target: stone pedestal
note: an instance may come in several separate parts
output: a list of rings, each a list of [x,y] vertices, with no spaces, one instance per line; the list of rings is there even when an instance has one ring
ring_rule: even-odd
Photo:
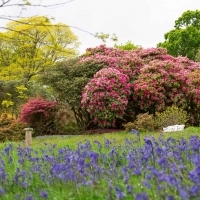
[[[24,129],[25,133],[25,147],[31,147],[32,141],[32,134],[33,128],[26,128]]]

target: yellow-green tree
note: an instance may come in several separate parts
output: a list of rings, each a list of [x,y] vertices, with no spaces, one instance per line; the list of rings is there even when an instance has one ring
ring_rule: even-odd
[[[78,39],[66,24],[52,24],[50,20],[46,17],[42,16],[35,16],[37,17],[24,18],[17,21],[11,22],[7,25],[7,32],[0,32],[0,79],[8,81],[11,80],[24,80],[24,83],[26,83],[33,77],[38,75],[43,72],[45,68],[54,66],[56,61],[66,59],[77,56]]]

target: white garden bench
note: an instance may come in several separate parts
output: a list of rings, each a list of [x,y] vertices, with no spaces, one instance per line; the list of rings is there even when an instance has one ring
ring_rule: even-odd
[[[163,132],[171,132],[180,131],[184,130],[185,125],[172,125],[174,126],[163,127]]]

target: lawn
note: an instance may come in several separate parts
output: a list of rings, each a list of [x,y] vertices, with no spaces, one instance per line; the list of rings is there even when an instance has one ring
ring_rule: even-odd
[[[134,199],[138,200],[155,199],[196,199],[200,198],[200,128],[190,127],[183,131],[170,133],[160,133],[156,132],[146,133],[140,133],[140,141],[136,135],[128,133],[124,131],[112,133],[89,135],[59,136],[55,136],[43,138],[34,138],[33,143],[31,148],[24,148],[24,142],[12,143],[8,142],[4,143],[0,143],[0,199],[20,199],[24,200],[39,199],[78,200],[109,199]]]

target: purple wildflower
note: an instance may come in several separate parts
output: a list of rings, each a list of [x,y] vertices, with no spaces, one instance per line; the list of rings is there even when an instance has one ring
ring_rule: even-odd
[[[146,193],[137,193],[135,197],[135,200],[148,200],[148,197]]]
[[[168,200],[174,200],[174,196],[170,195],[169,195],[167,199]]]
[[[200,185],[194,185],[190,187],[190,195],[193,197],[197,196],[200,190]]]
[[[4,194],[5,192],[6,191],[2,188],[0,188],[0,196]]]
[[[133,192],[133,186],[131,185],[127,185],[126,188],[128,194],[132,194]]]
[[[48,198],[48,194],[45,190],[41,190],[40,192],[40,196],[46,198]]]
[[[126,197],[125,192],[124,194],[118,186],[115,187],[116,193],[116,199],[124,199],[122,198]]]

